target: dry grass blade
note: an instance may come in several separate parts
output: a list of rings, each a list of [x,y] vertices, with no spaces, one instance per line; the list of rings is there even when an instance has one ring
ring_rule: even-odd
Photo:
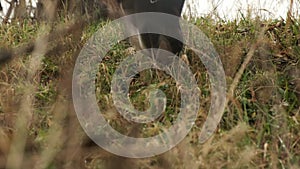
[[[40,35],[37,39],[35,43],[35,48],[30,59],[28,63],[28,68],[26,78],[23,86],[24,88],[24,92],[17,118],[15,128],[16,130],[14,134],[7,161],[6,168],[13,169],[17,169],[22,168],[22,164],[24,156],[24,152],[26,141],[27,141],[28,131],[34,110],[34,103],[35,99],[33,94],[36,93],[37,88],[36,86],[39,80],[34,80],[38,71],[42,65],[42,60],[44,56],[47,52],[48,41],[49,37],[47,34],[49,33],[51,29],[50,25],[44,25],[39,28]],[[55,10],[54,6],[56,6],[56,1],[49,3],[47,12],[49,21],[54,20],[54,14]]]
[[[235,76],[232,83],[229,88],[228,91],[226,102],[227,102],[225,105],[228,106],[228,102],[230,98],[231,100],[234,96],[234,92],[236,88],[238,85],[239,81],[240,81],[243,74],[251,60],[254,55],[255,52],[263,40],[265,36],[264,36],[267,29],[267,27],[264,27],[259,33],[257,36],[259,38],[255,41],[257,42],[252,43],[252,47],[251,45],[249,52],[247,54],[245,59]]]
[[[228,105],[229,99],[235,98],[234,97],[234,92],[239,83],[240,80],[247,66],[250,62],[256,50],[262,41],[265,33],[267,29],[267,27],[264,27],[259,33],[257,36],[258,38],[252,45],[250,48],[249,52],[248,52],[244,61],[236,74],[232,83],[227,93],[227,97],[225,101],[225,109]],[[214,131],[219,123],[224,112],[220,112],[224,110],[222,109],[220,110],[218,110],[218,115],[213,116],[209,116],[206,121],[202,130],[199,136],[199,141],[200,143],[204,143],[211,135],[212,134],[211,131]]]
[[[32,58],[29,61],[29,68],[27,73],[26,82],[24,82],[24,89],[23,100],[22,98],[20,109],[18,113],[18,117],[16,121],[16,125],[15,127],[16,131],[14,134],[13,141],[11,145],[10,152],[8,158],[7,164],[7,168],[12,169],[16,169],[21,168],[22,163],[23,159],[23,154],[25,145],[27,138],[28,132],[28,128],[30,125],[30,121],[32,118],[32,114],[34,109],[33,105],[34,97],[34,93],[36,93],[36,82],[32,79],[36,79],[35,75],[41,66],[41,61],[43,56],[47,51],[47,42],[48,36],[42,36],[37,39],[35,45],[36,47],[32,54]],[[44,32],[43,28],[41,28],[41,32]]]

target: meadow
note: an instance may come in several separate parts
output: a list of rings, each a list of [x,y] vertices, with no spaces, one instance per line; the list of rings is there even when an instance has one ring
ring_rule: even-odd
[[[185,59],[192,71],[200,90],[200,107],[195,124],[190,132],[181,143],[166,153],[154,157],[141,159],[131,159],[114,155],[102,149],[89,139],[80,126],[73,107],[72,96],[72,73],[77,56],[85,43],[95,32],[111,21],[107,20],[97,21],[84,25],[82,20],[74,20],[70,18],[61,18],[53,23],[54,27],[50,28],[48,23],[38,23],[31,20],[13,21],[8,24],[0,24],[0,44],[1,50],[12,50],[13,59],[0,65],[0,168],[19,169],[17,168],[54,169],[68,168],[109,169],[119,168],[154,169],[166,168],[185,169],[220,168],[224,169],[237,168],[288,168],[295,169],[300,168],[300,17],[291,15],[281,19],[263,19],[251,13],[240,14],[240,20],[223,20],[211,15],[191,19],[189,22],[197,26],[211,41],[219,55],[224,67],[228,91],[227,97],[228,101],[224,114],[217,129],[209,140],[201,145],[198,141],[198,135],[206,118],[211,101],[211,86],[207,72],[201,61],[187,45],[179,56]],[[139,125],[124,120],[114,107],[110,90],[110,86],[113,74],[120,63],[133,50],[125,40],[114,46],[107,54],[99,65],[99,71],[95,82],[97,99],[99,108],[111,126],[122,133],[147,137],[152,136],[163,131],[172,125],[178,114],[181,99],[175,81],[166,74],[152,70],[141,72],[142,76],[135,77],[130,86],[129,95],[132,103],[136,109],[143,110],[149,106],[147,99],[151,89],[162,89],[167,97],[167,106],[163,114],[155,121],[149,124]]]

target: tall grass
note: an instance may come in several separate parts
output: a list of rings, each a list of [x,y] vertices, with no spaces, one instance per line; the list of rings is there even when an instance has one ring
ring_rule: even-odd
[[[283,19],[266,20],[256,17],[253,13],[243,14],[240,20],[220,20],[211,15],[195,18],[192,22],[197,26],[209,37],[219,53],[225,69],[227,82],[229,87],[227,108],[217,130],[209,140],[203,144],[198,143],[198,134],[205,120],[210,103],[210,86],[206,70],[197,56],[187,47],[182,55],[188,57],[190,67],[198,83],[201,93],[201,108],[194,126],[188,136],[178,145],[170,151],[158,156],[144,159],[129,159],[113,155],[96,146],[85,134],[78,123],[71,99],[71,80],[74,63],[79,52],[86,40],[99,28],[105,23],[93,23],[83,28],[75,21],[67,18],[47,26],[30,22],[24,22],[21,26],[18,22],[0,26],[0,32],[1,46],[13,47],[14,53],[13,60],[0,66],[0,168],[47,168],[51,169],[72,168],[142,168],[176,168],[180,169],[189,168],[299,168],[300,160],[300,76],[300,33],[299,28],[300,18],[292,13]],[[99,107],[109,122],[116,130],[128,134],[144,136],[151,136],[163,131],[173,124],[180,100],[175,83],[170,77],[162,73],[157,75],[145,70],[144,77],[135,77],[130,89],[130,99],[137,109],[143,109],[146,105],[143,101],[147,96],[148,89],[157,88],[162,89],[168,97],[166,112],[156,121],[150,124],[136,125],[124,120],[113,107],[109,85],[114,71],[122,59],[132,52],[132,48],[122,42],[114,47],[99,65],[99,72],[96,83],[97,88],[96,93],[100,103]],[[29,52],[24,52],[23,48],[33,43],[35,48]]]

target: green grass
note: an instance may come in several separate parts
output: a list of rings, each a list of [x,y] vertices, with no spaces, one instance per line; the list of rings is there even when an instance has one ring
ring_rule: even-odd
[[[282,20],[262,21],[258,19],[252,19],[246,16],[241,21],[216,21],[209,17],[198,18],[195,23],[211,40],[219,53],[225,69],[227,82],[229,86],[238,69],[249,50],[251,44],[255,43],[255,34],[265,25],[269,25],[264,38],[238,84],[233,98],[229,98],[229,103],[217,130],[209,141],[201,145],[197,142],[197,138],[207,114],[210,103],[210,86],[206,69],[188,48],[184,53],[190,58],[190,67],[196,79],[201,92],[200,98],[201,106],[195,125],[184,141],[175,148],[162,155],[150,158],[138,160],[122,159],[89,145],[87,138],[79,126],[73,110],[70,95],[70,84],[65,82],[71,64],[77,56],[80,49],[90,36],[107,22],[94,23],[84,29],[80,39],[74,43],[75,37],[71,34],[50,45],[70,44],[72,48],[61,53],[60,51],[47,53],[43,61],[42,68],[36,75],[34,81],[37,89],[35,95],[33,117],[28,126],[30,136],[26,144],[26,165],[35,166],[34,155],[58,143],[49,141],[51,137],[51,127],[61,126],[61,142],[63,146],[58,145],[58,150],[54,157],[48,157],[49,163],[48,168],[55,169],[64,166],[75,166],[83,163],[86,168],[108,168],[117,162],[130,168],[194,168],[298,168],[300,163],[300,73],[300,39],[299,18],[294,20],[289,26]],[[137,135],[147,137],[162,132],[173,124],[179,111],[181,98],[178,94],[174,80],[162,72],[158,73],[154,70],[143,71],[141,76],[136,76],[131,83],[129,93],[130,100],[137,110],[146,110],[149,106],[148,98],[150,89],[162,89],[167,97],[167,107],[165,112],[154,122],[141,126]],[[18,57],[0,67],[0,135],[0,143],[0,158],[5,160],[14,132],[14,121],[18,115],[20,100],[24,92],[23,86],[25,73],[28,69],[27,62],[30,55],[19,53]],[[123,133],[130,133],[135,130],[135,124],[127,121],[119,115],[114,108],[110,90],[112,76],[122,60],[128,55],[129,44],[122,42],[113,47],[99,64],[99,71],[95,82],[96,86],[96,96],[101,110],[106,118],[115,129]],[[17,48],[21,45],[37,38],[38,24],[25,22],[20,26],[15,23],[8,25],[1,25],[0,30],[1,46]],[[61,112],[67,113],[66,117],[56,117]],[[66,159],[71,161],[66,165]]]

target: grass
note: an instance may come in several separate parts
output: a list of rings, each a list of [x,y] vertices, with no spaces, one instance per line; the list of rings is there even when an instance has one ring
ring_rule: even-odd
[[[195,23],[211,40],[219,54],[224,66],[228,86],[232,83],[237,71],[249,52],[252,44],[257,43],[257,47],[251,60],[243,74],[229,102],[218,128],[213,137],[203,144],[198,143],[198,135],[205,120],[210,103],[210,85],[205,67],[201,63],[198,57],[187,48],[183,53],[189,57],[191,69],[196,79],[201,92],[201,108],[194,126],[188,136],[176,147],[161,155],[143,159],[129,159],[115,156],[98,147],[88,139],[79,125],[72,107],[71,92],[71,79],[73,63],[86,40],[96,31],[103,26],[106,22],[90,24],[81,31],[74,30],[66,36],[59,37],[49,43],[50,49],[46,52],[40,69],[30,81],[36,87],[31,98],[32,108],[31,117],[26,125],[27,135],[21,163],[24,168],[46,168],[50,169],[69,168],[138,168],[142,169],[151,168],[293,168],[299,168],[300,160],[300,71],[300,22],[299,18],[292,18],[292,22],[288,24],[283,20],[263,20],[246,17],[239,21],[221,21],[213,20],[210,16],[196,19]],[[167,75],[153,70],[144,71],[131,82],[129,93],[130,99],[137,110],[145,110],[149,105],[148,99],[150,89],[161,89],[167,97],[167,107],[165,112],[155,121],[142,126],[125,120],[115,110],[110,92],[110,86],[113,74],[123,59],[133,51],[125,41],[114,46],[99,65],[99,70],[96,82],[96,94],[100,109],[109,122],[117,130],[128,135],[149,137],[161,132],[173,124],[178,114],[181,100],[175,81]],[[10,62],[0,67],[0,168],[4,168],[11,152],[10,147],[17,132],[16,127],[16,119],[23,111],[21,106],[26,88],[29,61],[33,53],[17,53],[18,55]],[[1,46],[11,47],[17,50],[21,46],[38,38],[38,30],[40,25],[29,22],[24,22],[21,27],[16,23],[1,25],[0,32]],[[267,28],[262,41],[256,42],[256,35],[265,25]],[[56,25],[65,25],[72,21],[63,20]]]

